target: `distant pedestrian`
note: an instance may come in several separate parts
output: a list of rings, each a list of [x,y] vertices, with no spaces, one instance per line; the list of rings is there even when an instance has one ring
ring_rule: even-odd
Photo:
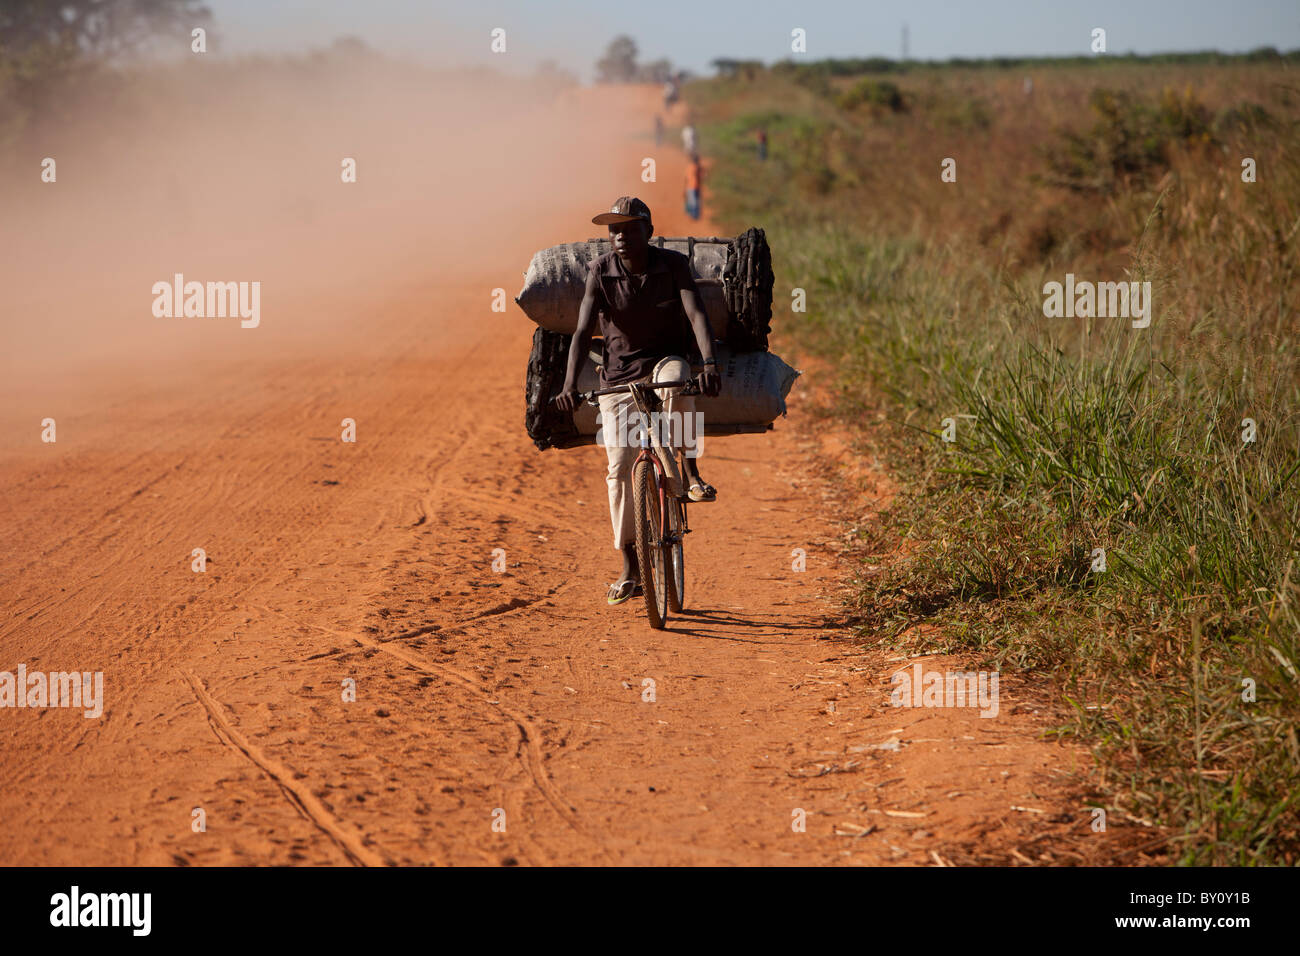
[[[759,128],[757,136],[758,150],[758,156],[759,160],[766,160],[767,156],[768,140],[765,128]]]
[[[698,154],[692,154],[686,168],[685,185],[685,212],[693,219],[698,220],[701,215],[701,201],[702,167]]]
[[[694,125],[689,122],[682,129],[683,150],[689,155],[693,155],[698,151],[697,134]]]
[[[662,143],[664,131],[664,127],[662,119],[660,115],[656,114],[655,118],[654,133],[655,143],[656,147],[660,147]]]
[[[664,88],[663,94],[665,109],[670,109],[678,99],[679,93],[677,79],[671,78],[666,81]]]

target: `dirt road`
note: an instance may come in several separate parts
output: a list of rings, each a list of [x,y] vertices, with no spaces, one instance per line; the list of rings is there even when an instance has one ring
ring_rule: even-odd
[[[661,235],[713,234],[681,213],[682,154],[671,138],[657,151],[648,137],[657,90],[601,91],[617,135],[536,202],[507,217],[502,200],[483,198],[491,217],[448,267],[413,268],[411,250],[392,264],[393,281],[348,295],[306,282],[296,307],[317,296],[311,335],[277,333],[274,310],[264,307],[265,348],[188,353],[145,381],[129,372],[149,356],[106,364],[79,380],[8,393],[1,482],[0,669],[103,671],[105,704],[99,719],[65,709],[0,708],[0,862],[7,864],[928,864],[988,860],[1057,861],[1043,835],[1088,828],[1081,807],[1060,818],[1078,753],[1036,738],[1047,722],[1028,690],[1005,679],[995,720],[968,709],[892,708],[888,675],[905,663],[885,651],[859,652],[836,624],[836,594],[845,577],[835,519],[870,520],[874,493],[836,476],[839,438],[807,415],[818,384],[806,374],[773,434],[709,439],[701,467],[720,500],[693,509],[688,558],[689,613],[652,632],[637,601],[610,610],[602,596],[617,566],[605,498],[601,449],[537,452],[523,432],[523,374],[533,325],[516,309],[490,311],[492,289],[514,293],[533,249],[596,234],[588,219],[622,192],[648,199]],[[658,156],[658,182],[639,183],[640,156]],[[43,415],[58,418],[58,443],[39,442]],[[356,443],[340,441],[342,419],[356,420]],[[206,572],[191,570],[193,548],[206,550]],[[794,549],[806,551],[807,571],[792,570]],[[343,701],[344,681],[355,680],[356,702]]]

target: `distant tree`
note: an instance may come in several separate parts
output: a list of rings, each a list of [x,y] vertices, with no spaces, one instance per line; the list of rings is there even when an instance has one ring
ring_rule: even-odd
[[[371,56],[374,52],[361,38],[354,35],[345,35],[336,38],[332,45],[332,52],[348,57],[359,58]]]
[[[604,57],[596,62],[596,82],[609,83],[629,83],[636,77],[637,71],[636,59],[638,51],[635,41],[629,36],[619,35],[610,44]]]
[[[124,58],[155,36],[183,36],[186,50],[191,29],[210,23],[211,12],[196,0],[0,0],[0,153],[7,153],[33,124],[35,117],[53,120],[76,98],[71,93],[75,89],[104,88],[104,67]]]
[[[1245,56],[1248,61],[1274,61],[1282,59],[1282,55],[1276,47],[1268,46],[1253,49]]]
[[[6,59],[21,58],[38,49],[59,50],[66,56],[111,60],[136,49],[149,39],[160,34],[187,35],[194,27],[206,24],[211,18],[211,11],[198,0],[5,0],[0,5],[0,55]]]
[[[744,60],[733,58],[716,58],[709,63],[717,72],[719,76],[726,77],[744,76],[746,80],[752,80],[765,69],[761,60]]]
[[[637,78],[640,82],[665,83],[675,75],[671,62],[665,57],[647,64],[642,65],[637,71]]]

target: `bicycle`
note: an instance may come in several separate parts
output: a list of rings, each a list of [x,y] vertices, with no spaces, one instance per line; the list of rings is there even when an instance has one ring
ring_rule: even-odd
[[[674,455],[658,441],[657,429],[651,426],[651,415],[661,407],[662,401],[655,393],[656,389],[681,387],[683,396],[703,394],[697,378],[685,380],[647,383],[630,383],[578,393],[579,400],[595,405],[599,396],[627,392],[632,395],[637,412],[641,416],[640,451],[633,464],[632,473],[635,544],[648,620],[653,629],[664,629],[669,612],[681,613],[685,608],[684,536],[690,532],[687,517],[685,483]]]

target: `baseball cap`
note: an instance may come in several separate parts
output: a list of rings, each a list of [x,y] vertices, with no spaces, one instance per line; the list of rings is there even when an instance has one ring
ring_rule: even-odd
[[[592,219],[593,224],[604,225],[634,221],[640,219],[651,222],[651,214],[647,205],[641,199],[634,197],[625,196],[617,198],[609,212],[599,214]]]

